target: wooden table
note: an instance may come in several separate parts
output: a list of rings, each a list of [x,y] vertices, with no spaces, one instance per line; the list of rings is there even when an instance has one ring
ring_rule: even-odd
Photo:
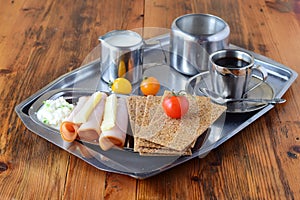
[[[300,0],[271,0],[267,1],[257,0],[227,0],[217,1],[195,0],[144,0],[127,1],[123,0],[73,1],[69,0],[59,1],[10,0],[1,2],[0,11],[0,164],[0,199],[300,199],[300,95],[299,90],[300,84],[297,79],[284,96],[288,101],[282,105],[277,105],[273,109],[228,141],[208,154],[205,158],[192,160],[158,175],[145,180],[139,180],[126,176],[98,170],[26,129],[14,111],[15,106],[58,77],[79,67],[85,57],[98,43],[98,36],[115,29],[130,29],[142,27],[158,27],[169,28],[174,18],[187,13],[208,13],[216,15],[227,21],[231,28],[230,42],[237,45],[268,57],[289,67],[300,73],[300,38]]]

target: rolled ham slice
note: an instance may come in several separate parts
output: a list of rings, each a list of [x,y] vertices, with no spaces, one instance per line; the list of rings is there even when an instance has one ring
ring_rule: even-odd
[[[126,100],[123,98],[118,98],[117,103],[117,110],[116,123],[114,127],[109,130],[102,131],[100,135],[99,142],[100,147],[104,150],[108,150],[113,147],[117,146],[122,148],[124,146],[126,135],[128,124],[128,116],[126,104]]]
[[[73,142],[77,137],[77,130],[79,129],[80,125],[73,122],[73,119],[74,117],[80,110],[87,101],[89,97],[85,96],[83,96],[79,98],[77,104],[73,110],[68,118],[61,123],[60,127],[60,131],[62,139],[68,142]]]
[[[93,141],[98,139],[101,132],[101,128],[100,128],[103,116],[105,105],[105,103],[107,95],[104,92],[100,101],[90,115],[87,121],[81,125],[77,131],[80,139],[86,141]]]

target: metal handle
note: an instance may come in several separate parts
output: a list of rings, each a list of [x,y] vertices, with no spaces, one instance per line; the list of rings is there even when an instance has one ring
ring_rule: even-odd
[[[262,103],[273,104],[282,103],[286,102],[286,100],[281,98],[274,98],[272,99],[228,99],[226,100],[227,104],[229,102],[239,102],[237,101],[246,102],[255,102]]]
[[[243,97],[245,97],[245,95],[249,92],[253,90],[259,86],[264,82],[265,82],[268,76],[268,74],[266,70],[261,66],[259,65],[255,66],[254,65],[253,70],[254,70],[258,71],[261,75],[261,79],[262,78],[259,82],[250,88],[246,90],[244,94],[243,93]]]

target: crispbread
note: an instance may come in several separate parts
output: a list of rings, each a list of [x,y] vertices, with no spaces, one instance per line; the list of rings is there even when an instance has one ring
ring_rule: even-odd
[[[136,147],[136,151],[137,151],[141,154],[148,154],[146,153],[153,154],[159,154],[159,153],[167,155],[191,155],[192,151],[191,150],[193,144],[194,146],[195,142],[194,142],[185,150],[181,152],[182,151],[179,151],[165,147],[161,145],[139,138],[138,139],[138,146]]]
[[[161,102],[161,96],[156,96],[148,95],[147,98],[144,110],[144,114],[142,120],[142,122],[139,126],[138,130],[140,130],[145,126],[148,126],[153,117],[156,112],[157,108]],[[139,131],[137,131],[136,134],[136,135],[138,138],[140,134]]]
[[[136,106],[135,123],[135,131],[134,129],[135,134],[133,135],[137,136],[137,134],[142,123],[144,114],[145,106],[147,99],[147,97],[145,96],[139,96],[141,97],[136,97]]]
[[[139,100],[139,103],[144,105],[139,105],[139,107],[137,113],[140,115],[142,115],[142,117],[140,117],[135,126],[135,136],[134,147],[134,151],[138,151],[140,145],[139,132],[143,127],[145,124],[148,125],[150,121],[153,114],[155,113],[156,109],[156,104],[155,105],[155,107],[152,107],[154,103],[156,103],[160,103],[161,99],[161,96],[154,96],[150,95],[146,97],[146,101],[145,98],[145,96],[143,99]],[[144,145],[155,148],[161,148],[161,146],[153,143],[147,142],[149,141],[143,141]],[[142,113],[142,109],[143,111],[143,116]]]
[[[158,156],[164,155],[167,156],[175,156],[188,155],[192,155],[192,153],[191,149],[189,149],[185,151],[181,152],[181,151],[172,150],[167,148],[151,148],[141,147],[139,151],[140,155],[155,156],[155,155]]]
[[[136,126],[136,137],[140,137],[139,136],[140,130],[143,129],[144,126],[149,125],[150,122],[152,118],[156,111],[157,107],[159,104],[161,100],[161,96],[155,96],[149,95],[151,96],[147,96],[147,99],[145,104],[144,113],[140,124]],[[158,145],[154,143],[151,143],[147,141],[142,141],[145,147],[146,146],[154,148],[161,148],[161,145]],[[135,150],[137,150],[139,148],[141,140],[138,138],[137,139],[135,143]]]
[[[166,116],[162,108],[161,103],[165,96],[170,94],[170,91],[165,91],[164,97],[158,96],[150,96],[146,97],[136,96],[132,96],[127,99],[129,113],[132,126],[134,139],[134,151],[138,151],[142,155],[191,155],[191,149],[194,145],[196,140],[213,122],[219,118],[222,113],[226,110],[226,107],[211,102],[209,98],[196,96],[187,95],[190,106],[188,113],[180,119],[172,119]]]
[[[134,135],[134,151],[137,151],[138,146],[139,142],[139,138],[137,136],[139,130],[143,120],[144,110],[145,110],[145,106],[147,99],[147,97],[145,96],[136,96],[136,105],[135,120],[135,124],[133,132],[134,132],[133,137]]]
[[[140,130],[144,127],[149,125],[149,124],[153,118],[156,113],[156,111],[158,108],[161,102],[161,96],[147,96],[147,101],[146,99],[144,110],[144,114],[140,124],[137,126],[140,126],[136,129]],[[138,147],[140,143],[143,143],[143,146],[146,147],[157,148],[161,148],[162,146],[146,140],[138,139],[136,144]],[[140,131],[137,131],[136,134],[137,137],[141,136],[140,135]],[[136,149],[138,148],[137,146]]]
[[[157,109],[159,109],[161,102],[162,97],[160,96],[147,96],[147,98],[144,110],[144,114],[141,122],[142,122],[140,126],[136,125],[136,127],[138,127],[135,132],[134,151],[137,151],[147,153],[153,153],[154,150],[157,154],[158,153],[157,149],[163,149],[163,153],[166,154],[176,154],[176,155],[185,153],[183,154],[187,155],[191,152],[190,148],[182,152],[179,152],[173,149],[168,148],[158,144],[142,139],[138,138],[139,136],[139,130],[144,127],[149,125],[150,121],[152,121],[153,117],[156,113]],[[193,140],[191,146],[193,146],[195,142]],[[142,113],[139,111],[137,111],[138,114]],[[142,104],[141,107],[137,109],[142,109]],[[141,104],[143,101],[142,99]]]
[[[148,126],[145,126],[140,130],[139,137],[157,144],[179,151],[183,151],[209,127],[226,109],[227,107],[211,103],[210,99],[206,97],[192,96],[188,95],[187,97],[190,105],[189,112],[180,119],[172,119],[166,116],[161,106],[155,113],[154,118]],[[169,90],[163,95],[165,96],[169,94]]]
[[[138,138],[138,146],[137,148],[141,147],[154,148],[162,148],[163,146],[149,141],[144,139]]]
[[[138,147],[142,147],[153,148],[160,148],[165,147],[159,144],[154,143],[144,139],[140,138],[138,138],[139,142],[138,140]],[[191,143],[189,148],[193,148],[196,142],[196,140],[193,140],[195,141],[191,141],[193,142]],[[175,149],[171,149],[170,148],[168,149],[173,150]]]
[[[127,102],[126,100],[127,106],[129,117],[130,124],[132,131],[133,136],[135,133],[134,134],[135,125],[136,109],[136,100],[135,96],[131,96],[127,97]]]

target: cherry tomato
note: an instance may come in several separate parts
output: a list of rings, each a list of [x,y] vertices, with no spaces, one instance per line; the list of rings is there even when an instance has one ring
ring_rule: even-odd
[[[145,77],[141,83],[140,85],[140,89],[144,95],[156,95],[158,92],[160,88],[160,84],[158,80],[154,77]]]
[[[109,83],[109,86],[114,93],[123,94],[130,94],[132,90],[132,86],[130,82],[127,79],[123,78],[118,78],[116,79],[112,82]]]
[[[187,97],[183,95],[172,94],[167,96],[163,99],[162,106],[166,115],[172,118],[176,118],[177,119],[183,117],[188,111],[189,107],[189,103]]]

